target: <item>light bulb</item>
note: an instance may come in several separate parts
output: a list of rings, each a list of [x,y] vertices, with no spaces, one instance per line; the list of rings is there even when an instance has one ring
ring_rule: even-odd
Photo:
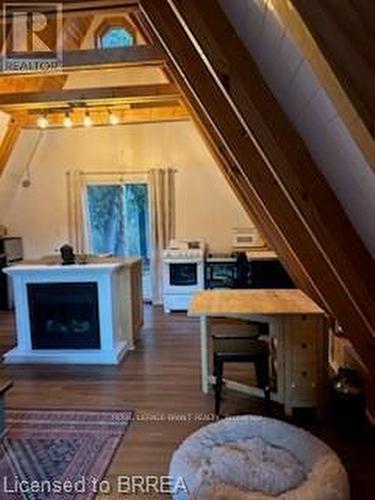
[[[119,117],[111,111],[109,111],[109,123],[112,125],[117,125],[119,122]]]
[[[73,122],[70,116],[70,114],[71,113],[67,112],[64,117],[63,122],[64,127],[69,128],[71,128],[73,126]]]
[[[85,127],[89,127],[93,125],[93,122],[89,113],[90,112],[86,112],[83,122],[83,123]]]
[[[39,128],[44,129],[48,127],[49,126],[49,122],[46,115],[44,114],[39,116],[36,123]]]

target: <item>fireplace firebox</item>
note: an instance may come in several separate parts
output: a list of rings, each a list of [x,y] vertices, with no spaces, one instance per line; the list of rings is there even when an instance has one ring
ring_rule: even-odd
[[[69,283],[49,283],[27,284],[27,291],[30,319],[32,349],[100,349],[100,334],[97,284],[93,282]]]

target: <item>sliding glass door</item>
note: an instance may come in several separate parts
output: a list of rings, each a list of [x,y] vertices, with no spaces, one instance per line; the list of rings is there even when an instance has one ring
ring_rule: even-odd
[[[87,221],[90,247],[92,252],[96,254],[129,257],[134,256],[141,257],[143,261],[143,277],[144,299],[151,299],[150,254],[150,229],[148,184],[139,182],[129,182],[116,184],[88,184],[87,189]]]
[[[119,185],[88,185],[87,192],[89,237],[91,250],[96,254],[109,254],[119,256],[125,256],[125,239],[124,235],[125,209],[123,197],[123,186]]]

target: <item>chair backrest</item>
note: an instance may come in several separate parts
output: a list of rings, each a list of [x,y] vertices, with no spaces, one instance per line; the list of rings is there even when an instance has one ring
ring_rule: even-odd
[[[248,288],[250,285],[250,272],[249,263],[245,252],[239,252],[237,255],[236,264],[236,268],[237,274],[236,272],[235,288]]]
[[[224,320],[221,322],[217,321],[211,325],[211,332],[213,343],[213,348],[214,352],[247,352],[252,342],[256,342],[259,336],[267,335],[269,330],[267,323],[242,320],[236,320]]]

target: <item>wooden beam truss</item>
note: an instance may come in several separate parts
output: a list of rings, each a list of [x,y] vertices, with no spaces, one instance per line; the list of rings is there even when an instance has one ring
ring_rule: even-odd
[[[11,120],[7,127],[6,132],[1,142],[0,147],[0,178],[6,166],[15,145],[19,137],[21,131],[21,127],[17,121],[13,121]]]
[[[215,0],[206,0],[198,4],[185,0],[141,0],[141,6],[143,13],[174,67],[199,104],[195,109],[202,118],[202,123],[208,122],[231,157],[232,177],[237,179],[237,192],[248,201],[249,210],[282,258],[302,288],[308,287],[331,314],[338,319],[373,374],[375,349],[374,264],[325,180],[314,163],[302,141],[289,123],[278,104],[268,90],[259,71]]]
[[[35,92],[8,94],[0,94],[0,109],[7,111],[23,109],[44,109],[60,107],[64,107],[68,108],[75,103],[98,105],[102,104],[107,105],[111,105],[124,103],[145,102],[159,102],[178,99],[180,95],[178,88],[173,84],[166,84],[137,85],[133,86],[88,88],[84,89],[65,89],[43,92]]]
[[[60,75],[62,72],[67,74],[78,71],[94,71],[106,69],[114,69],[130,67],[161,66],[166,62],[161,52],[151,45],[135,45],[127,48],[94,49],[80,50],[64,51],[62,58],[62,67],[49,71],[42,75],[38,70],[32,71],[8,72],[2,75],[2,81],[12,78],[22,78],[33,77],[48,78],[55,74]]]
[[[90,107],[90,116],[93,122],[94,126],[104,126],[110,124],[110,112],[114,114],[118,120],[118,125],[133,123],[156,122],[190,120],[190,114],[184,105],[178,103],[168,102],[161,104],[157,103],[146,103],[141,106],[138,104],[130,106],[119,106],[109,109],[108,106],[96,106]],[[21,111],[13,114],[14,120],[23,128],[37,128],[37,119],[39,115],[33,111],[29,112]],[[53,110],[48,114],[49,128],[53,128],[64,127],[63,122],[66,115],[63,110]],[[83,122],[85,115],[85,108],[74,109],[73,107],[69,115],[72,121],[72,128],[83,126]]]

